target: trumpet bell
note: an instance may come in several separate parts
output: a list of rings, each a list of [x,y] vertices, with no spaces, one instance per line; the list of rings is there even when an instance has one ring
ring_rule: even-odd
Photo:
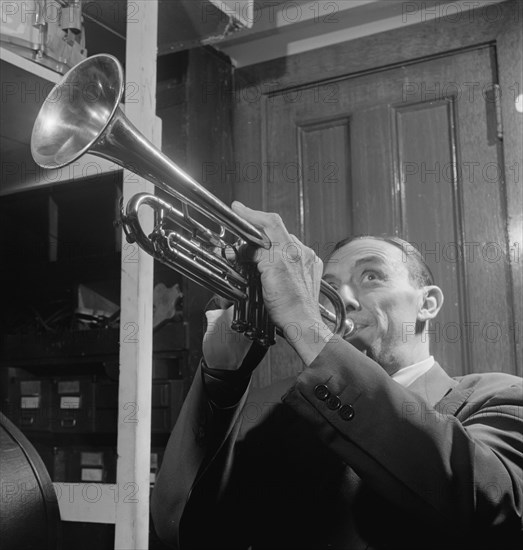
[[[265,234],[239,216],[160,151],[136,129],[119,108],[124,91],[123,69],[117,59],[109,55],[101,54],[86,59],[71,69],[53,89],[44,103],[35,122],[31,139],[31,150],[35,162],[43,168],[60,168],[73,162],[87,152],[108,159],[152,182],[155,186],[181,202],[181,209],[153,194],[140,193],[129,199],[121,220],[129,242],[134,242],[162,263],[235,303],[234,328],[265,346],[274,343],[274,327],[265,308],[258,270],[253,262],[241,261],[239,252],[244,245],[270,248],[270,242]],[[346,332],[344,304],[340,296],[323,282],[322,288],[333,304],[335,313],[324,308],[326,318],[333,321],[336,332],[342,334]],[[140,222],[138,212],[141,207],[151,207],[155,213],[155,227],[152,233],[146,234]],[[202,216],[213,228],[193,216],[189,206]],[[227,250],[232,250],[238,261],[228,261]]]
[[[76,160],[91,149],[113,119],[122,99],[125,87],[122,67],[115,57],[107,55],[97,55],[87,59],[69,71],[60,82],[56,84],[41,107],[33,128],[31,140],[31,151],[35,162],[43,168],[54,169],[63,167]]]

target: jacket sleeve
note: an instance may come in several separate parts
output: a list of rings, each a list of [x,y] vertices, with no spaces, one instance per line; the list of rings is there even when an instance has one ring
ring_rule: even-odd
[[[309,367],[303,371],[283,401],[308,421],[324,443],[357,472],[359,476],[379,494],[393,500],[394,505],[428,521],[432,525],[455,526],[460,532],[499,529],[521,536],[523,508],[523,390],[520,378],[499,374],[486,391],[475,392],[473,401],[467,402],[468,410],[438,409],[438,405],[431,407],[420,397],[392,380],[381,367],[344,341],[331,341]],[[411,414],[414,409],[423,414]]]
[[[219,547],[219,538],[220,519],[217,515],[218,509],[221,514],[233,514],[240,519],[241,506],[232,499],[226,499],[226,492],[232,488],[230,458],[241,422],[241,412],[247,398],[252,368],[247,374],[234,371],[213,371],[200,364],[166,448],[161,466],[152,495],[151,510],[154,525],[159,538],[177,548],[200,548]],[[227,534],[228,548],[247,548],[237,530],[234,545],[231,533]],[[193,503],[197,503],[198,509],[194,509]],[[203,478],[206,483],[198,483]],[[230,509],[225,508],[230,501]]]

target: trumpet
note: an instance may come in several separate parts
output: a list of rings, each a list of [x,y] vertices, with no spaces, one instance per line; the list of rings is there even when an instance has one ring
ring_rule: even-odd
[[[51,91],[41,107],[33,128],[31,139],[31,152],[36,163],[43,168],[56,169],[70,164],[86,153],[93,154],[113,162],[147,180],[174,200],[169,202],[154,194],[139,193],[130,199],[121,214],[121,222],[128,241],[136,243],[157,260],[191,280],[234,303],[233,328],[267,348],[274,343],[276,330],[264,306],[260,279],[256,264],[242,259],[242,249],[248,246],[270,248],[270,242],[266,235],[235,213],[147,140],[124,115],[120,107],[125,87],[123,69],[116,57],[101,54],[87,58],[69,71]],[[318,303],[322,318],[331,324],[335,333],[344,336],[354,330],[354,324],[345,316],[345,307],[339,294],[325,282],[321,280],[321,295],[331,303],[332,310]],[[147,236],[139,220],[139,211],[144,207],[152,208],[155,214],[154,230]]]

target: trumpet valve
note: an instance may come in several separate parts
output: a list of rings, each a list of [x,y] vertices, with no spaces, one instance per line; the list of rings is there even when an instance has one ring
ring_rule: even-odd
[[[247,331],[249,329],[249,325],[246,321],[239,319],[233,321],[231,327],[234,331],[243,333]]]

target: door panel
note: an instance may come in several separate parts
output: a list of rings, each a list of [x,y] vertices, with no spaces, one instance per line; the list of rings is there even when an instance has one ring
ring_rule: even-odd
[[[397,234],[419,246],[446,296],[444,308],[432,328],[432,351],[451,375],[496,370],[515,372],[515,335],[509,267],[510,255],[516,252],[508,247],[501,143],[495,136],[495,104],[487,92],[492,86],[497,73],[493,47],[485,46],[392,69],[293,89],[269,95],[265,105],[265,137],[262,144],[266,163],[264,207],[280,213],[290,229],[324,257],[334,242],[350,234]],[[275,346],[271,353],[271,371],[265,381],[296,373],[302,366],[285,346]]]
[[[460,191],[455,175],[456,157],[456,146],[454,97],[393,108],[392,113],[395,124],[395,152],[397,157],[399,206],[401,213],[401,235],[419,249],[431,268],[438,285],[443,287],[445,298],[444,308],[431,326],[433,345],[438,356],[444,355],[446,365],[468,365],[469,345],[446,345],[449,340],[460,339],[460,328],[467,318],[464,265],[456,251],[461,250],[463,241]],[[410,136],[425,136],[417,141]]]
[[[352,229],[352,217],[346,206],[351,203],[350,128],[349,119],[336,119],[317,123],[310,123],[298,126],[299,165],[302,171],[298,181],[298,187],[300,208],[299,217],[299,233],[313,250],[324,259],[332,250],[336,241],[330,240],[332,229],[332,218],[336,219],[341,227],[337,228],[348,234]]]

